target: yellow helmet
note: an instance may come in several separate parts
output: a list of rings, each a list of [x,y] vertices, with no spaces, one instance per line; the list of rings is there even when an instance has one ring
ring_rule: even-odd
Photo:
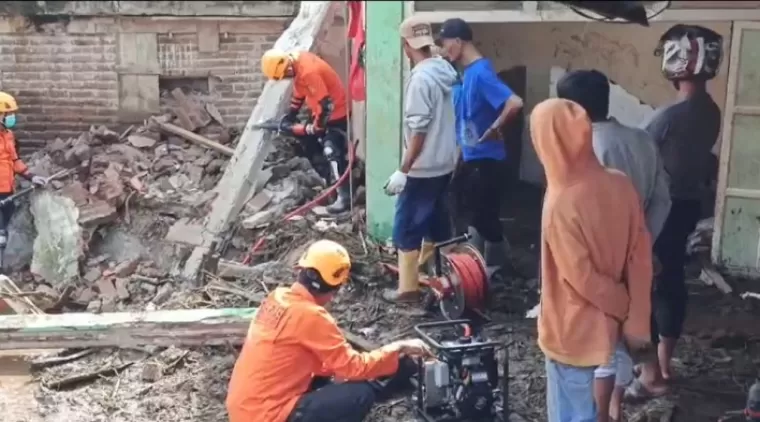
[[[298,262],[298,267],[305,269],[312,269],[318,272],[325,284],[331,288],[336,288],[347,282],[351,266],[350,257],[347,250],[341,245],[336,242],[328,240],[319,240],[310,245]]]
[[[14,97],[9,94],[5,92],[0,92],[0,112],[5,113],[11,112],[15,112],[19,109],[16,101]]]
[[[280,80],[284,78],[288,69],[292,63],[293,57],[285,51],[274,49],[270,49],[264,53],[261,59],[262,73],[268,78],[272,80]]]

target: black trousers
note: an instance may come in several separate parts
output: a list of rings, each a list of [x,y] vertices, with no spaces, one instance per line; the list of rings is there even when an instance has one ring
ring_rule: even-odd
[[[378,399],[384,399],[408,383],[409,378],[417,372],[417,366],[411,358],[405,357],[400,359],[398,372],[384,381],[369,381],[334,383],[328,378],[314,377],[308,393],[304,394],[298,401],[287,422],[362,422],[370,412],[372,407]]]
[[[479,159],[461,162],[452,186],[455,192],[455,218],[465,221],[468,226],[474,227],[487,242],[499,242],[504,239],[500,220],[501,202],[502,198],[501,191],[506,180],[505,162],[501,160],[487,159]]]
[[[15,210],[15,205],[13,200],[0,208],[0,230],[8,230],[9,224],[13,214]],[[0,200],[6,199],[12,195],[12,193],[0,193]]]
[[[653,313],[652,324],[652,340],[656,345],[659,341],[659,337],[676,338],[680,337],[685,319],[688,296],[687,287],[685,283],[686,246],[689,236],[697,226],[701,213],[701,202],[697,200],[684,200],[673,198],[671,210],[662,231],[654,244],[654,252],[661,264],[661,273],[654,278],[652,306]]]
[[[327,132],[323,135],[319,136],[313,135],[298,136],[304,154],[310,161],[317,172],[330,183],[335,183],[329,162],[331,159],[337,162],[339,174],[345,172],[347,164],[346,156],[348,152],[347,139],[339,132],[331,129],[338,129],[346,133],[348,129],[348,122],[347,118],[337,120],[327,123]],[[334,157],[325,157],[323,143],[329,142],[334,150]],[[319,141],[321,137],[323,142]]]

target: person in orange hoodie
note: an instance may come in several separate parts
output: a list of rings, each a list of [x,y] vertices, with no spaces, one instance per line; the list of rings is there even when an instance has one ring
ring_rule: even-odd
[[[324,307],[349,279],[350,259],[345,247],[328,240],[321,240],[312,244],[300,259],[298,281],[288,288],[284,287],[274,290],[261,305],[251,324],[243,348],[234,368],[229,385],[226,403],[230,422],[360,422],[367,416],[378,394],[383,392],[378,383],[368,381],[390,376],[386,388],[413,375],[416,367],[412,357],[429,356],[431,352],[420,339],[403,340],[392,343],[371,352],[361,353],[352,349],[333,318]],[[331,378],[346,382],[332,382]]]
[[[592,145],[592,128],[590,118],[579,104],[563,99],[549,99],[536,106],[531,114],[530,127],[533,144],[546,173],[547,186],[542,213],[541,268],[541,310],[538,320],[539,345],[546,357],[548,422],[592,422],[609,420],[608,412],[597,412],[593,391],[594,369],[608,362],[621,336],[631,352],[638,352],[650,345],[652,258],[650,238],[637,193],[630,179],[618,171],[604,168],[595,156]]]

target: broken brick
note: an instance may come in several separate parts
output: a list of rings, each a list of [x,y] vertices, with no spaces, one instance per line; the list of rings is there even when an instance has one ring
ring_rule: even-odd
[[[128,277],[132,275],[136,270],[139,264],[139,260],[135,259],[124,261],[118,264],[113,270],[114,275],[118,277]]]
[[[79,207],[80,214],[79,215],[79,223],[84,226],[88,225],[92,225],[94,226],[104,224],[116,220],[117,216],[117,211],[115,207],[105,201],[97,200],[96,201],[87,205]]]

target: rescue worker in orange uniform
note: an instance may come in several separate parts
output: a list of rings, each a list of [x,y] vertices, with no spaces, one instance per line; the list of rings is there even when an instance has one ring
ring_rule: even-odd
[[[352,349],[333,318],[324,307],[348,280],[351,265],[348,251],[337,243],[327,240],[319,240],[309,247],[298,263],[299,271],[297,281],[290,287],[282,287],[273,291],[261,305],[250,326],[245,343],[232,373],[226,404],[231,422],[360,422],[366,417],[375,401],[391,384],[396,385],[415,373],[416,367],[413,357],[430,356],[430,351],[420,339],[404,340],[392,343],[370,352],[360,353]],[[389,377],[387,385],[380,389],[381,383],[372,380]]]
[[[347,152],[348,110],[345,87],[336,71],[320,57],[307,51],[291,53],[273,49],[266,52],[261,59],[262,71],[270,80],[280,80],[293,77],[293,93],[288,114],[283,119],[282,123],[292,130],[293,135],[299,138],[309,159],[315,164],[314,158],[324,155],[329,164],[329,169],[322,170],[316,164],[315,167],[328,182],[334,183],[345,170],[347,165],[346,156]],[[350,185],[347,180],[339,186],[337,200],[326,208],[329,213],[345,212],[350,206]],[[304,103],[312,114],[309,123],[297,123],[298,114]]]
[[[33,175],[25,164],[18,156],[16,139],[12,130],[16,124],[16,113],[19,108],[14,97],[7,93],[0,91],[0,200],[6,199],[15,192],[15,176],[20,175],[36,185],[44,186],[47,182],[45,178]],[[8,232],[7,232],[10,221],[15,209],[14,203],[10,201],[0,208],[0,249],[4,248],[7,243]]]

